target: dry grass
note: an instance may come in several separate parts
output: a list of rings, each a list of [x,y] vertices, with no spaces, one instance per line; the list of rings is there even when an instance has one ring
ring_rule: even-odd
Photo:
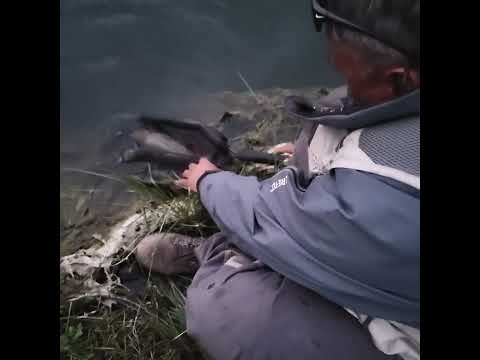
[[[69,294],[82,287],[81,279],[76,280],[66,276],[61,277],[61,302],[60,311],[61,351],[63,358],[83,360],[92,359],[200,359],[205,358],[185,332],[185,319],[183,310],[185,291],[190,282],[190,278],[156,276],[148,272],[142,274],[131,254],[123,253],[118,255],[111,270],[113,276],[117,276],[120,271],[127,271],[136,268],[142,291],[135,293],[123,288],[116,289],[115,298],[116,303],[109,307],[97,297],[87,297],[71,302]],[[211,233],[218,231],[206,212],[201,206],[197,195],[174,191],[164,184],[146,185],[132,179],[127,179],[131,186],[139,195],[139,207],[145,214],[145,232],[149,233],[161,230],[181,232],[186,234],[207,236]],[[103,274],[98,274],[95,280],[101,283]]]
[[[70,303],[63,303],[60,309],[61,343],[61,351],[64,358],[69,359],[188,359],[200,359],[205,358],[185,332],[184,299],[184,291],[190,280],[179,278],[172,279],[158,278],[150,278],[148,284],[142,297],[132,298],[120,292],[116,298],[117,302],[111,309],[92,299],[85,299]]]
[[[75,301],[69,301],[69,294],[82,287],[82,279],[74,279],[61,275],[60,321],[61,341],[60,348],[63,359],[80,360],[103,359],[158,359],[162,360],[187,359],[204,359],[208,358],[186,333],[185,315],[183,309],[185,301],[185,293],[191,279],[187,277],[164,277],[147,272],[131,283],[121,281],[127,288],[119,287],[115,289],[115,303],[109,307],[100,297],[84,297]],[[197,194],[192,194],[172,188],[169,180],[159,183],[145,184],[134,178],[123,179],[138,195],[138,211],[144,214],[145,223],[138,235],[139,238],[145,234],[161,231],[176,232],[189,235],[206,237],[218,231],[217,227],[201,204]],[[131,252],[118,254],[108,276],[116,277],[133,270],[140,271]],[[269,177],[278,170],[278,166],[262,167],[251,164],[236,164],[233,170],[242,175],[253,175],[263,179]],[[97,274],[95,280],[100,283],[105,280],[105,274]],[[265,124],[261,124],[261,131],[267,131]],[[134,291],[140,284],[140,290]]]

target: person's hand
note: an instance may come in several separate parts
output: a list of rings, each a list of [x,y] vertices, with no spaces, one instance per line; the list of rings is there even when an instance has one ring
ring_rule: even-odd
[[[293,154],[295,150],[295,146],[293,143],[290,142],[278,144],[268,150],[269,153],[276,153],[292,155]]]
[[[221,170],[217,166],[212,163],[206,158],[201,158],[198,163],[191,163],[187,169],[182,174],[182,179],[178,180],[175,182],[177,186],[196,192],[198,191],[197,187],[197,183],[200,177],[207,171],[214,171]]]

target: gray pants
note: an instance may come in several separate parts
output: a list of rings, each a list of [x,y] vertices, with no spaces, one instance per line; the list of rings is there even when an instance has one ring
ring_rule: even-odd
[[[311,291],[296,284],[257,261],[248,257],[227,242],[224,234],[218,233],[206,240],[196,251],[201,266],[187,291],[186,316],[188,333],[216,360],[279,360],[286,359],[377,360],[394,359],[376,349],[367,330],[355,319],[343,309]]]

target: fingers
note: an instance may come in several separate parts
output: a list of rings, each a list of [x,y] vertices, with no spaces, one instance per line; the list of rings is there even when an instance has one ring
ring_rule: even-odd
[[[282,153],[293,154],[294,150],[295,147],[293,143],[280,143],[282,144],[278,144],[270,148],[267,152],[270,153]]]
[[[177,180],[173,183],[177,186],[181,188],[186,189],[188,190],[188,186],[187,179],[179,179],[181,180]]]

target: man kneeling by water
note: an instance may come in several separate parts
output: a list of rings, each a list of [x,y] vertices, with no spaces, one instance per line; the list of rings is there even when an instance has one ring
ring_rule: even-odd
[[[291,164],[270,179],[263,181],[221,170],[206,159],[189,166],[179,184],[193,191],[198,191],[203,204],[222,231],[207,239],[194,239],[175,234],[155,234],[143,239],[137,250],[137,258],[141,264],[161,273],[196,273],[187,292],[186,311],[187,331],[214,358],[219,360],[236,359],[384,359],[391,358],[418,359],[420,347],[419,292],[419,206],[420,184],[419,145],[420,106],[419,35],[420,0],[316,0],[312,3],[315,26],[326,33],[331,61],[346,78],[349,93],[315,107],[298,98],[290,98],[285,106],[306,125],[296,142]]]

